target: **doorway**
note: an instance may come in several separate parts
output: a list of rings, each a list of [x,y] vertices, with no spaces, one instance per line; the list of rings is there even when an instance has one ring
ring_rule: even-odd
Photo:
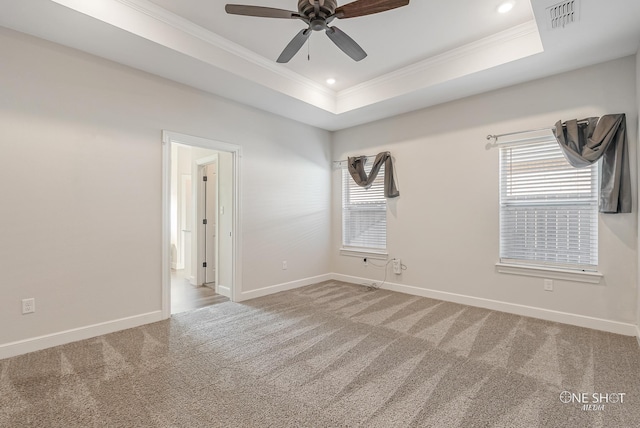
[[[162,308],[164,317],[168,318],[171,314],[212,304],[234,298],[240,280],[239,271],[238,243],[240,231],[238,207],[239,189],[238,183],[240,150],[238,146],[170,132],[163,131],[163,279]]]

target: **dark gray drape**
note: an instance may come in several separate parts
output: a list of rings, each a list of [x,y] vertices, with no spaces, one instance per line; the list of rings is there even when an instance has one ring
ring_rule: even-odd
[[[375,159],[368,178],[364,168],[367,160],[366,156],[352,157],[348,157],[348,170],[356,184],[362,187],[369,188],[377,176],[379,170],[384,162],[385,168],[385,174],[384,193],[386,198],[394,198],[399,196],[399,192],[396,187],[393,167],[393,163],[390,152],[380,152]]]
[[[590,165],[603,157],[599,208],[601,213],[630,213],[632,206],[632,196],[625,114],[612,114],[597,118],[589,118],[589,123],[585,125],[579,125],[577,120],[568,120],[563,127],[561,120],[555,124],[554,134],[569,163],[573,166],[578,168]]]

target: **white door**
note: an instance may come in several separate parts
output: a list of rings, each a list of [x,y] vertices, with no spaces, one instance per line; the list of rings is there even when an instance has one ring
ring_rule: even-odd
[[[217,182],[216,163],[205,166],[205,176],[207,177],[205,183],[205,218],[206,220],[204,238],[205,236],[205,261],[206,263],[204,284],[215,284],[217,262],[216,247],[217,194]]]

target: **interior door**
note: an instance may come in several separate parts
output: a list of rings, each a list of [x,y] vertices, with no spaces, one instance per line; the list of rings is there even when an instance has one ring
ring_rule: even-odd
[[[216,262],[217,258],[216,253],[216,235],[217,201],[217,178],[216,167],[215,163],[206,166],[205,170],[205,174],[207,178],[205,182],[205,217],[206,221],[205,226],[205,260],[206,264],[205,271],[205,284],[215,284]]]

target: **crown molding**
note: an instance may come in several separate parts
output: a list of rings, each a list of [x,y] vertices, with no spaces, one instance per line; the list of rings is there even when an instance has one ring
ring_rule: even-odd
[[[540,47],[536,54],[542,51],[538,28],[534,19],[524,23],[481,39],[439,54],[397,70],[340,91],[337,95],[337,101],[339,105],[349,99],[363,94],[379,90],[380,88],[404,83],[408,78],[417,76],[426,75],[435,68],[453,64],[463,59],[476,55],[480,52],[498,49],[508,43],[533,37],[538,40]],[[407,88],[405,93],[418,88]],[[528,56],[532,53],[527,53],[523,56]]]
[[[326,87],[260,55],[217,34],[163,8],[147,0],[112,0],[150,17],[162,23],[182,32],[190,35],[216,47],[241,58],[268,71],[307,87],[311,90],[335,97],[337,92]]]
[[[532,34],[538,35],[538,28],[534,19],[527,22],[484,38],[439,54],[397,70],[343,90],[337,94],[339,98],[349,96],[356,92],[366,90],[392,82],[405,79],[409,76],[423,73],[434,67],[445,63],[452,62],[476,53],[480,50],[484,50],[497,47],[507,42],[516,40]]]
[[[284,95],[289,96],[334,115],[338,115],[392,99],[414,91],[431,87],[543,51],[535,19],[465,45],[425,59],[416,63],[337,92],[289,69],[161,7],[148,0],[95,0],[91,2],[80,0],[50,0],[149,40]]]

